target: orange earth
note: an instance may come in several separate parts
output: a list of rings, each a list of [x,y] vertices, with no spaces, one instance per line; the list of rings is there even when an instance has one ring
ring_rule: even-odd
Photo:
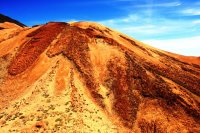
[[[52,22],[42,25],[31,27],[22,27],[10,22],[0,23],[0,27],[4,27],[0,30],[0,132],[92,132],[127,133],[131,132],[138,133],[163,133],[170,132],[185,133],[190,132],[195,133],[200,132],[200,58],[183,56],[171,53],[157,49],[136,40],[102,25],[92,22],[75,22],[71,23],[57,22]]]

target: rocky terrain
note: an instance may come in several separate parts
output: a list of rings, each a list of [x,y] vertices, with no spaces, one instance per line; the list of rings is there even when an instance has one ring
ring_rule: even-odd
[[[0,29],[0,132],[78,132],[127,133],[131,132],[138,133],[196,133],[200,132],[200,58],[183,56],[157,49],[136,40],[102,25],[91,22],[75,22],[71,23],[57,22],[50,22],[46,24],[32,27],[24,27],[12,22],[3,22],[0,26],[5,28]]]

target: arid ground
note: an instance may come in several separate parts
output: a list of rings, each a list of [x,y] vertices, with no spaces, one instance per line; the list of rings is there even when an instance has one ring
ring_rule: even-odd
[[[91,22],[74,22],[70,23],[58,22],[50,22],[46,24],[32,27],[28,27],[11,22],[2,22],[0,25],[0,132],[66,132],[71,133],[78,132],[126,133],[130,132],[139,133],[196,133],[200,132],[200,57],[189,57],[176,54],[157,49],[127,36],[114,30],[99,24]]]

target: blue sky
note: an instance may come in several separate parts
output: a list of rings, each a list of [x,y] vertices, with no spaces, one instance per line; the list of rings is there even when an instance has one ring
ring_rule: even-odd
[[[1,0],[0,5],[0,12],[22,22],[23,23],[30,26],[37,24],[41,24],[50,21],[95,21],[103,24],[126,34],[130,36],[153,46],[169,51],[185,55],[189,55],[200,56],[200,0],[75,0],[71,1],[67,0],[21,0]]]

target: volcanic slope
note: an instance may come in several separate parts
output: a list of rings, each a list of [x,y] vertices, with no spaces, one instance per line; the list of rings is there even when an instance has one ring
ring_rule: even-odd
[[[175,132],[179,133],[188,132],[200,132],[200,57],[188,57],[171,53],[154,48],[118,32],[99,24],[91,22],[77,22],[71,23],[55,22],[51,22],[46,24],[34,27],[14,28],[0,30],[0,132],[107,132],[114,132],[156,133]]]

